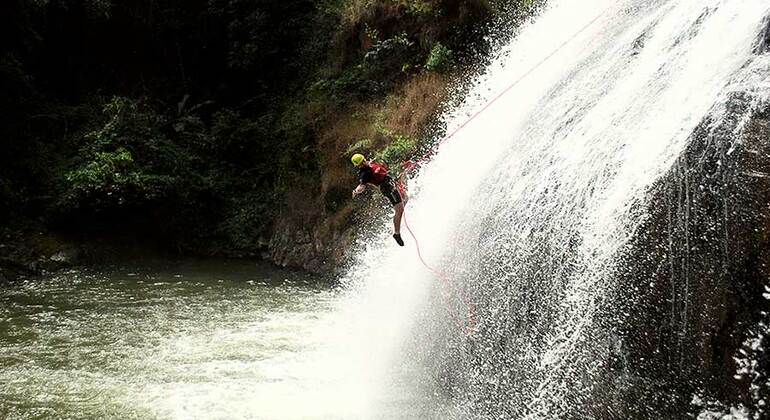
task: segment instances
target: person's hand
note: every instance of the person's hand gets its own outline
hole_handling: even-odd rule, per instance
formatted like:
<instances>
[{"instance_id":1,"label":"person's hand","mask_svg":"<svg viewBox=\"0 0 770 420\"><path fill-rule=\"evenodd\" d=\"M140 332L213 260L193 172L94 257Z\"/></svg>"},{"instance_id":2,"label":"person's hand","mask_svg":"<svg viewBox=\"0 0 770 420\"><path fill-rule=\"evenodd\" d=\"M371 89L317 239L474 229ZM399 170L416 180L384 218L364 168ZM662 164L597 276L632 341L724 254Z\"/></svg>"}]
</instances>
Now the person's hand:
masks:
<instances>
[{"instance_id":1,"label":"person's hand","mask_svg":"<svg viewBox=\"0 0 770 420\"><path fill-rule=\"evenodd\" d=\"M354 189L352 192L352 198L355 198L357 194L357 190Z\"/></svg>"}]
</instances>

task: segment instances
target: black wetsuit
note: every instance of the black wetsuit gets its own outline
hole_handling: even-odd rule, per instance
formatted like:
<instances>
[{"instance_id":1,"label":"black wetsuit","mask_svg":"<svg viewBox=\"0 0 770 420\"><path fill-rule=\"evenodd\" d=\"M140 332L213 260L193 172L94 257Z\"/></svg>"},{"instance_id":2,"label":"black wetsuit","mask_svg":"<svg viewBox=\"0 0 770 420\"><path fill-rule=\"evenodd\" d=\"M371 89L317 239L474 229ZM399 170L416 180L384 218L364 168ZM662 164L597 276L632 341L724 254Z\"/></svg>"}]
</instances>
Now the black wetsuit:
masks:
<instances>
[{"instance_id":1,"label":"black wetsuit","mask_svg":"<svg viewBox=\"0 0 770 420\"><path fill-rule=\"evenodd\" d=\"M372 168L366 165L362 165L359 169L358 175L360 184L371 184L379 186L381 192L390 202L394 206L403 201L400 193L393 180L390 176L386 176L381 183L377 184L374 180L374 176Z\"/></svg>"}]
</instances>

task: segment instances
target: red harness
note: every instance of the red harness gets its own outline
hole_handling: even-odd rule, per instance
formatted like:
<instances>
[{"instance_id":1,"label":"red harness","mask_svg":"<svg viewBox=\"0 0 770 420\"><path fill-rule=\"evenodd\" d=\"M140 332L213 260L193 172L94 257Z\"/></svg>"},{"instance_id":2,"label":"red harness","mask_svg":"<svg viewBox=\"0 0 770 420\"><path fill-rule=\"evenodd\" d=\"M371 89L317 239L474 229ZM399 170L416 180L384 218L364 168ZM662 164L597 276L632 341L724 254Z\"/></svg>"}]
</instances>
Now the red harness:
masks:
<instances>
[{"instance_id":1,"label":"red harness","mask_svg":"<svg viewBox=\"0 0 770 420\"><path fill-rule=\"evenodd\" d=\"M372 170L372 183L378 186L383 183L385 179L388 175L388 170L386 165L373 161L369 163L369 166Z\"/></svg>"}]
</instances>

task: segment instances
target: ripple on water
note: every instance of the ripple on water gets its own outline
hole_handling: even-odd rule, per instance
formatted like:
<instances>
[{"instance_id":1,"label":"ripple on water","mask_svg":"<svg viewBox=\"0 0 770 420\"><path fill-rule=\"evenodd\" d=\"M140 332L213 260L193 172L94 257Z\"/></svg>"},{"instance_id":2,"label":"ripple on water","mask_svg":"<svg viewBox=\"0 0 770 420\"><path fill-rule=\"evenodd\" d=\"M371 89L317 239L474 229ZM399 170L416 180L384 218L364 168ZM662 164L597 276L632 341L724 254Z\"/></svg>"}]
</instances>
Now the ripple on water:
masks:
<instances>
[{"instance_id":1,"label":"ripple on water","mask_svg":"<svg viewBox=\"0 0 770 420\"><path fill-rule=\"evenodd\" d=\"M318 386L321 379L307 376L308 355L317 350L317 335L312 332L334 302L334 293L326 287L312 286L303 278L287 282L283 272L272 281L265 269L251 266L251 270L241 268L237 273L217 273L216 268L190 269L185 273L130 269L100 272L72 272L38 282L29 282L0 291L0 415L9 418L52 417L92 419L103 418L253 418L260 408L244 401L258 401L275 409L283 396L295 395Z\"/></svg>"}]
</instances>

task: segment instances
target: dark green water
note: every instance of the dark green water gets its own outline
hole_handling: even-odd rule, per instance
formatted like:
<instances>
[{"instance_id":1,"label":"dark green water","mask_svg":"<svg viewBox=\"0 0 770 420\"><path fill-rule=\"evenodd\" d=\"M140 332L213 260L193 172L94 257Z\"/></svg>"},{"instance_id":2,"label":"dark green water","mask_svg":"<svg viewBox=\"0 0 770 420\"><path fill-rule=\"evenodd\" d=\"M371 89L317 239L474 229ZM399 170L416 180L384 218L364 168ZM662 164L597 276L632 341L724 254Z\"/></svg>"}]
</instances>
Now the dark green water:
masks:
<instances>
[{"instance_id":1,"label":"dark green water","mask_svg":"<svg viewBox=\"0 0 770 420\"><path fill-rule=\"evenodd\" d=\"M338 293L316 279L255 264L226 262L154 264L149 268L120 267L101 270L75 271L0 289L0 418L18 419L37 418L95 419L167 418L180 419L283 418L335 418L341 411L329 393L336 381L323 366L329 350L323 346Z\"/></svg>"}]
</instances>

